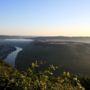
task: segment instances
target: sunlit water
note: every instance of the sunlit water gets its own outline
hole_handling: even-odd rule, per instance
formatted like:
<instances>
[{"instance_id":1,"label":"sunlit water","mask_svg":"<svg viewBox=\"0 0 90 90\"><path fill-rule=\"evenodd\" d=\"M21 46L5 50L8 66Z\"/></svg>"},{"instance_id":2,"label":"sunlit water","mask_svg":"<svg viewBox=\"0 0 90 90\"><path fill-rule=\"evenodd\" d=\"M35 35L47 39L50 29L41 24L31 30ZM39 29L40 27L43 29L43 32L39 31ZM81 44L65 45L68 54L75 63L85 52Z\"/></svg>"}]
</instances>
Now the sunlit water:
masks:
<instances>
[{"instance_id":1,"label":"sunlit water","mask_svg":"<svg viewBox=\"0 0 90 90\"><path fill-rule=\"evenodd\" d=\"M15 66L15 61L17 56L20 51L22 51L22 48L18 47L16 47L16 50L10 53L5 60L5 62L13 66Z\"/></svg>"},{"instance_id":2,"label":"sunlit water","mask_svg":"<svg viewBox=\"0 0 90 90\"><path fill-rule=\"evenodd\" d=\"M15 46L16 50L10 53L5 60L5 62L13 66L15 66L15 61L17 56L19 52L23 50L22 48L17 45L16 44L16 48ZM2 41L10 44L8 45L12 45L12 43L21 43L22 44L23 43L27 44L27 43L31 44L28 42L33 42L33 40L31 39L5 39Z\"/></svg>"},{"instance_id":3,"label":"sunlit water","mask_svg":"<svg viewBox=\"0 0 90 90\"><path fill-rule=\"evenodd\" d=\"M34 40L31 39L4 39L4 41L8 41L15 42L29 42L30 40L30 42Z\"/></svg>"}]
</instances>

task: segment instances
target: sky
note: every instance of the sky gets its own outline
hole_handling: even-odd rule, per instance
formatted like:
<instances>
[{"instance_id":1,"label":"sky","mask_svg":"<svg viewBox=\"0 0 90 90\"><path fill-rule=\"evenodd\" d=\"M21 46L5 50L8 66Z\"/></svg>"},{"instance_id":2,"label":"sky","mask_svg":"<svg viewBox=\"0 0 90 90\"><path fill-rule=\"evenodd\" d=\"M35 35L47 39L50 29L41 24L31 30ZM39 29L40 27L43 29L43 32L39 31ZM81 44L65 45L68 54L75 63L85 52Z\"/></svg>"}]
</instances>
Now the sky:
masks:
<instances>
[{"instance_id":1,"label":"sky","mask_svg":"<svg viewBox=\"0 0 90 90\"><path fill-rule=\"evenodd\" d=\"M17 35L24 36L22 35L29 36L90 36L90 0L0 0L0 35Z\"/></svg>"}]
</instances>

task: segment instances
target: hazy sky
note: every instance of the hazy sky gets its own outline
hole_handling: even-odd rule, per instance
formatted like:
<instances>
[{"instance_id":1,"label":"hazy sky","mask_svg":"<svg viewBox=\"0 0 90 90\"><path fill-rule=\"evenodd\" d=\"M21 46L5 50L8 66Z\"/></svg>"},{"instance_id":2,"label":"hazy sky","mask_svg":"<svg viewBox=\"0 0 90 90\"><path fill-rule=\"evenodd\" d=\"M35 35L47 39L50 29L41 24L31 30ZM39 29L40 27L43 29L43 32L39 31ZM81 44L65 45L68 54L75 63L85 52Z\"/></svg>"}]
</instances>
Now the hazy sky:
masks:
<instances>
[{"instance_id":1,"label":"hazy sky","mask_svg":"<svg viewBox=\"0 0 90 90\"><path fill-rule=\"evenodd\" d=\"M42 35L54 35L71 36L90 36L90 0L0 0L0 34L3 35L38 35L44 36Z\"/></svg>"}]
</instances>

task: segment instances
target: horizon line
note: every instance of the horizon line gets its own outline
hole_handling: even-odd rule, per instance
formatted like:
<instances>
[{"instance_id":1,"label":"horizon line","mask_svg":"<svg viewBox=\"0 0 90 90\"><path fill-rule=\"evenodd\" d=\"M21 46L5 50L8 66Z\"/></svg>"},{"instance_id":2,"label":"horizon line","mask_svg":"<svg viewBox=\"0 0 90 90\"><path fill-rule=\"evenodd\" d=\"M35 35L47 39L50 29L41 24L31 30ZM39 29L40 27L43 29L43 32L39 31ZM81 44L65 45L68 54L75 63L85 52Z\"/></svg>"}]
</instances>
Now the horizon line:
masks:
<instances>
[{"instance_id":1,"label":"horizon line","mask_svg":"<svg viewBox=\"0 0 90 90\"><path fill-rule=\"evenodd\" d=\"M4 36L13 37L90 37L90 36L83 36L75 35L77 36L73 35L75 36L71 35L73 36L65 35L67 36L63 35L3 35L5 34L1 35L0 36L6 37Z\"/></svg>"}]
</instances>

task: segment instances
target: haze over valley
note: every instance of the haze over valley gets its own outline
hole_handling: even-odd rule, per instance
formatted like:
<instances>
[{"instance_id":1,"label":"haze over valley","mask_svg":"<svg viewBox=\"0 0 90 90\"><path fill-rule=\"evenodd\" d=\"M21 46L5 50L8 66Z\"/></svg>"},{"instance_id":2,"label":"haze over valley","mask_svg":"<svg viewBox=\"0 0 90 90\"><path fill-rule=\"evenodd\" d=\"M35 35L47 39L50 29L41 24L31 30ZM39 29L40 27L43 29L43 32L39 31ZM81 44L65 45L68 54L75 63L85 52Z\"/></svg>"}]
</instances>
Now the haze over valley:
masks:
<instances>
[{"instance_id":1,"label":"haze over valley","mask_svg":"<svg viewBox=\"0 0 90 90\"><path fill-rule=\"evenodd\" d=\"M0 90L90 90L90 0L0 0Z\"/></svg>"},{"instance_id":2,"label":"haze over valley","mask_svg":"<svg viewBox=\"0 0 90 90\"><path fill-rule=\"evenodd\" d=\"M69 71L73 73L84 75L90 75L90 71L89 73L90 67L90 62L89 64L90 56L90 38L88 37L59 37L61 36L56 37L52 36L54 37L30 37L16 38L8 36L6 39L6 36L0 39L0 44L1 50L0 48L0 53L3 53L0 56L1 59L7 59L9 56L9 61L6 62L10 64L13 66L18 69L22 70L26 70L31 63L36 61L36 60L44 62L46 62L46 66L48 64L54 64L60 67L61 69L61 71ZM13 61L14 65L11 63L9 63ZM13 53L16 52L15 54Z\"/></svg>"}]
</instances>

